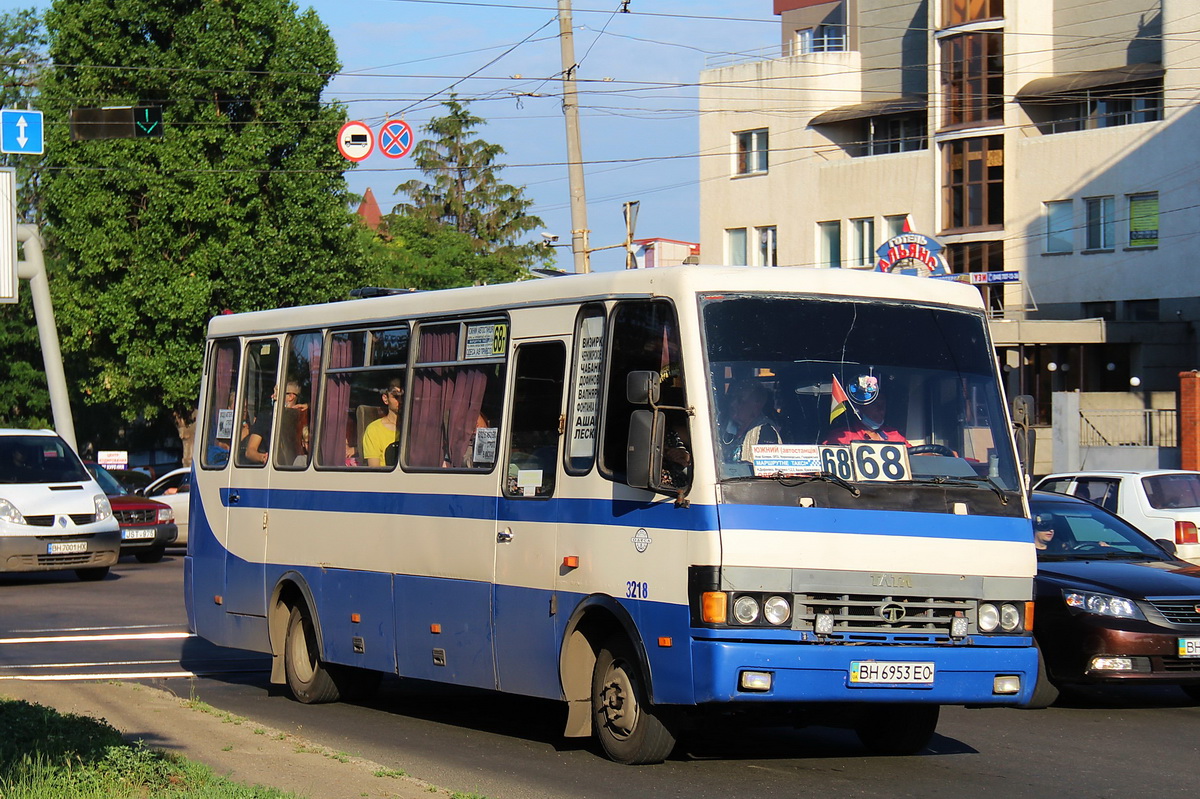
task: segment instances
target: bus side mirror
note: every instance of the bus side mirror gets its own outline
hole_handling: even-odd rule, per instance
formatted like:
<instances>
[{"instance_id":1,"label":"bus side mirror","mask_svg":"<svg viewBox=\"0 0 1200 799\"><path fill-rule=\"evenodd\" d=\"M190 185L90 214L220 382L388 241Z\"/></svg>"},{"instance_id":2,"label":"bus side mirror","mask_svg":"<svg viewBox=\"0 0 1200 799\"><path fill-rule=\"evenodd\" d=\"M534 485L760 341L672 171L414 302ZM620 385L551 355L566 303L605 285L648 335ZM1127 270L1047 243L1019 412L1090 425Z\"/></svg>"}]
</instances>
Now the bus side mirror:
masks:
<instances>
[{"instance_id":1,"label":"bus side mirror","mask_svg":"<svg viewBox=\"0 0 1200 799\"><path fill-rule=\"evenodd\" d=\"M1014 432L1014 441L1019 459L1026 475L1030 474L1034 463L1035 448L1036 438L1032 426L1035 415L1035 398L1030 395L1016 395L1012 401L1012 413Z\"/></svg>"},{"instance_id":2,"label":"bus side mirror","mask_svg":"<svg viewBox=\"0 0 1200 799\"><path fill-rule=\"evenodd\" d=\"M632 371L627 375L626 386L626 398L629 403L636 405L657 405L660 397L660 375L654 371Z\"/></svg>"},{"instance_id":3,"label":"bus side mirror","mask_svg":"<svg viewBox=\"0 0 1200 799\"><path fill-rule=\"evenodd\" d=\"M662 454L664 438L663 427L655 424L656 414L650 410L634 410L630 417L626 461L626 481L630 486L643 489L658 490L662 465Z\"/></svg>"}]
</instances>

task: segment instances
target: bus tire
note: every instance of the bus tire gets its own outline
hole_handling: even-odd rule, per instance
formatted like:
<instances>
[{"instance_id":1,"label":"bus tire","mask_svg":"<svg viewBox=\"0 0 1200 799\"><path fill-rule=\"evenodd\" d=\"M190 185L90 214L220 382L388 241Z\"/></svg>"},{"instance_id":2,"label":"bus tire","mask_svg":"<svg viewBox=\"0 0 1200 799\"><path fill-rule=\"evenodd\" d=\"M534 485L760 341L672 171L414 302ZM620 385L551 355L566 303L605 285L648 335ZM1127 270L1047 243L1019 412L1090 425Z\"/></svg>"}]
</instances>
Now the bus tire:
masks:
<instances>
[{"instance_id":1,"label":"bus tire","mask_svg":"<svg viewBox=\"0 0 1200 799\"><path fill-rule=\"evenodd\" d=\"M307 611L300 605L295 605L290 612L284 646L284 662L288 687L295 698L301 703L310 704L326 703L338 700L340 696L336 683L320 659L314 627Z\"/></svg>"},{"instance_id":2,"label":"bus tire","mask_svg":"<svg viewBox=\"0 0 1200 799\"><path fill-rule=\"evenodd\" d=\"M98 581L102 580L108 575L110 568L106 566L104 567L81 568L75 570L77 578L81 581Z\"/></svg>"},{"instance_id":3,"label":"bus tire","mask_svg":"<svg viewBox=\"0 0 1200 799\"><path fill-rule=\"evenodd\" d=\"M661 715L647 699L646 686L634 649L624 637L614 637L607 640L599 651L593 672L591 698L593 721L593 731L606 755L615 762L630 765L661 763L675 747L675 736L663 720Z\"/></svg>"},{"instance_id":4,"label":"bus tire","mask_svg":"<svg viewBox=\"0 0 1200 799\"><path fill-rule=\"evenodd\" d=\"M1048 707L1058 699L1060 691L1049 678L1044 659L1039 645L1037 649L1038 661L1038 669L1035 687L1031 700L1024 707L1028 709L1043 709Z\"/></svg>"},{"instance_id":5,"label":"bus tire","mask_svg":"<svg viewBox=\"0 0 1200 799\"><path fill-rule=\"evenodd\" d=\"M936 729L941 706L920 704L881 704L867 709L856 725L855 731L863 745L875 754L894 755L912 755L926 749Z\"/></svg>"}]
</instances>

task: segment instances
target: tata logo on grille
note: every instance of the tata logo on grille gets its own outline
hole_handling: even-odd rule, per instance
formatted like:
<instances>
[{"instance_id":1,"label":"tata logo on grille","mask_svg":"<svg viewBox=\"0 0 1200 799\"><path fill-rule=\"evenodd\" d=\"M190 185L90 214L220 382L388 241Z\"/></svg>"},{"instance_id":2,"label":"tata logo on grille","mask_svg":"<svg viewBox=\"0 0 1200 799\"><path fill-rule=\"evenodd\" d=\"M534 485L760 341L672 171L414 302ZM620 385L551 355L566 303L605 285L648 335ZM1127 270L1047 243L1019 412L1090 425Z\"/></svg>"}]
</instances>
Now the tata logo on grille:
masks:
<instances>
[{"instance_id":1,"label":"tata logo on grille","mask_svg":"<svg viewBox=\"0 0 1200 799\"><path fill-rule=\"evenodd\" d=\"M913 588L913 581L911 575L885 574L870 574L871 582L873 587L896 588Z\"/></svg>"},{"instance_id":2,"label":"tata logo on grille","mask_svg":"<svg viewBox=\"0 0 1200 799\"><path fill-rule=\"evenodd\" d=\"M892 624L897 623L904 619L906 612L904 607L898 604L892 603L888 603L879 608L879 616L885 621Z\"/></svg>"}]
</instances>

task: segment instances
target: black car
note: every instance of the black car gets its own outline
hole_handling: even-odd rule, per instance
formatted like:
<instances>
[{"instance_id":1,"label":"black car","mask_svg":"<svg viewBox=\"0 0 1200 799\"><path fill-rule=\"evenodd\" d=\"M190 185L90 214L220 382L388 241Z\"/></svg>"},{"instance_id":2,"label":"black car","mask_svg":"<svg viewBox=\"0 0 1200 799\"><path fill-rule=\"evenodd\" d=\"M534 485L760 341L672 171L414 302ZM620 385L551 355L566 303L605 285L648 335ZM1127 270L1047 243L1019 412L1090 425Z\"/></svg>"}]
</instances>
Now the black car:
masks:
<instances>
[{"instance_id":1,"label":"black car","mask_svg":"<svg viewBox=\"0 0 1200 799\"><path fill-rule=\"evenodd\" d=\"M1200 567L1174 557L1174 542L1154 541L1112 513L1080 498L1035 490L1030 498L1038 549L1034 633L1047 679L1041 679L1031 706L1044 706L1057 698L1058 686L1073 684L1175 684L1200 702Z\"/></svg>"}]
</instances>

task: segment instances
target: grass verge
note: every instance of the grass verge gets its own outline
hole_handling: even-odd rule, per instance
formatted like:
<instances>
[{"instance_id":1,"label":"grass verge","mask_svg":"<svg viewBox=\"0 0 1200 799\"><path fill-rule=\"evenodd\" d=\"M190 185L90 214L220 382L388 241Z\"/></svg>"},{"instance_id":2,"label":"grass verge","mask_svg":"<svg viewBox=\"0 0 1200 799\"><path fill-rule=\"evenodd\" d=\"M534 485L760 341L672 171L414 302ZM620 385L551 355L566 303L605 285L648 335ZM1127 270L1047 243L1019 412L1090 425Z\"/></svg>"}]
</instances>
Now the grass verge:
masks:
<instances>
[{"instance_id":1,"label":"grass verge","mask_svg":"<svg viewBox=\"0 0 1200 799\"><path fill-rule=\"evenodd\" d=\"M245 786L214 774L209 767L123 739L118 731L103 721L57 711L24 701L0 699L0 799L143 799L165 797L172 799L297 799L295 794L258 786Z\"/></svg>"}]
</instances>

